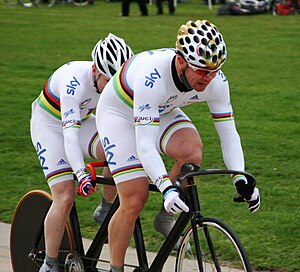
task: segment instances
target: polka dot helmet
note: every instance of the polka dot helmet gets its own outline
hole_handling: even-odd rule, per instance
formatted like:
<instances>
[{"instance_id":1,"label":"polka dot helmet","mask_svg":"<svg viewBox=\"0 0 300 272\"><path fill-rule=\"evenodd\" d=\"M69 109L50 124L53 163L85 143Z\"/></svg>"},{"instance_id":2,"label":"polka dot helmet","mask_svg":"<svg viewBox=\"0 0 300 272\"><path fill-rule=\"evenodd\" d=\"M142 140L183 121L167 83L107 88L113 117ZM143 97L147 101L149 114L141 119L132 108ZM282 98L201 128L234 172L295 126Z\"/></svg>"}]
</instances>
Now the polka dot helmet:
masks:
<instances>
[{"instance_id":1,"label":"polka dot helmet","mask_svg":"<svg viewBox=\"0 0 300 272\"><path fill-rule=\"evenodd\" d=\"M177 33L176 49L192 67L211 71L218 70L224 63L226 59L227 52L225 43L221 34L218 30L215 25L206 20L198 20L196 21L189 21L185 24L180 27Z\"/></svg>"}]
</instances>

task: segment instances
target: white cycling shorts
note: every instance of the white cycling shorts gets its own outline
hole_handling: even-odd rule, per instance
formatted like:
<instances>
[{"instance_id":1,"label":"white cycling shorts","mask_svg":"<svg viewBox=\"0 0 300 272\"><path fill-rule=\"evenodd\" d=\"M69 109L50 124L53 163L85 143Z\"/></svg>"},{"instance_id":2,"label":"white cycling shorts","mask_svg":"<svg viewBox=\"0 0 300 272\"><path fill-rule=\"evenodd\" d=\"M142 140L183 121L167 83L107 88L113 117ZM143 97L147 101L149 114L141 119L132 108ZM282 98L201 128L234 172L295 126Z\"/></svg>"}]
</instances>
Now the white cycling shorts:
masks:
<instances>
[{"instance_id":1,"label":"white cycling shorts","mask_svg":"<svg viewBox=\"0 0 300 272\"><path fill-rule=\"evenodd\" d=\"M35 102L32 105L31 132L31 138L47 181L50 187L60 182L68 180L73 180L73 172L65 153L63 131L62 125L60 120L56 119L50 115ZM91 116L82 122L79 134L79 138L82 155L86 158L96 158L96 147L100 140L98 134L96 127L95 119L95 115L89 115Z\"/></svg>"},{"instance_id":2,"label":"white cycling shorts","mask_svg":"<svg viewBox=\"0 0 300 272\"><path fill-rule=\"evenodd\" d=\"M114 179L115 183L119 183L128 180L140 177L148 177L144 170L138 156L136 146L134 121L125 116L118 114L112 114L108 111L104 111L100 119L109 120L109 125L102 125L101 120L97 120L97 125L100 132L101 130L101 136L106 136L101 138L102 143L111 172ZM187 115L179 108L176 108L170 112L160 116L160 124L159 137L157 138L156 147L159 153L166 154L166 146L173 133L182 128L191 128L196 129ZM153 167L155 167L155 161L153 161Z\"/></svg>"}]
</instances>

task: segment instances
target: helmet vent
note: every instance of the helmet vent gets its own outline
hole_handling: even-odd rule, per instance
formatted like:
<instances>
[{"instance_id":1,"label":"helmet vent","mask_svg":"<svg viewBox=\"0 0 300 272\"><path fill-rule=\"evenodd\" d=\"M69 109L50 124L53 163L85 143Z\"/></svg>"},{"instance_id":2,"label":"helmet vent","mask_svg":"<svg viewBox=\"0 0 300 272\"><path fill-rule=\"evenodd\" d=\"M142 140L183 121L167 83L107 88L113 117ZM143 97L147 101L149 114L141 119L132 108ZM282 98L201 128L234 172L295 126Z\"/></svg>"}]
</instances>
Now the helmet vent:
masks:
<instances>
[{"instance_id":1,"label":"helmet vent","mask_svg":"<svg viewBox=\"0 0 300 272\"><path fill-rule=\"evenodd\" d=\"M216 63L218 58L215 54L212 58L213 63Z\"/></svg>"},{"instance_id":2,"label":"helmet vent","mask_svg":"<svg viewBox=\"0 0 300 272\"><path fill-rule=\"evenodd\" d=\"M191 45L190 44L189 49L191 52L195 52L195 50L193 46Z\"/></svg>"},{"instance_id":3,"label":"helmet vent","mask_svg":"<svg viewBox=\"0 0 300 272\"><path fill-rule=\"evenodd\" d=\"M201 24L201 28L206 31L208 30L207 26L203 24L202 26Z\"/></svg>"},{"instance_id":4,"label":"helmet vent","mask_svg":"<svg viewBox=\"0 0 300 272\"><path fill-rule=\"evenodd\" d=\"M194 42L199 43L200 41L199 37L197 36L193 36L193 38Z\"/></svg>"},{"instance_id":5,"label":"helmet vent","mask_svg":"<svg viewBox=\"0 0 300 272\"><path fill-rule=\"evenodd\" d=\"M189 35L190 34L194 34L195 33L194 29L190 28L188 30Z\"/></svg>"},{"instance_id":6,"label":"helmet vent","mask_svg":"<svg viewBox=\"0 0 300 272\"><path fill-rule=\"evenodd\" d=\"M199 52L200 56L204 57L205 53L203 49L199 47Z\"/></svg>"},{"instance_id":7,"label":"helmet vent","mask_svg":"<svg viewBox=\"0 0 300 272\"><path fill-rule=\"evenodd\" d=\"M205 24L210 27L211 27L211 24L207 21L205 21Z\"/></svg>"},{"instance_id":8,"label":"helmet vent","mask_svg":"<svg viewBox=\"0 0 300 272\"><path fill-rule=\"evenodd\" d=\"M208 42L206 38L202 38L201 43L206 46L207 46Z\"/></svg>"},{"instance_id":9,"label":"helmet vent","mask_svg":"<svg viewBox=\"0 0 300 272\"><path fill-rule=\"evenodd\" d=\"M191 26L193 27L197 27L196 23L195 22L191 22Z\"/></svg>"},{"instance_id":10,"label":"helmet vent","mask_svg":"<svg viewBox=\"0 0 300 272\"><path fill-rule=\"evenodd\" d=\"M190 44L191 42L190 38L187 36L185 38L186 43Z\"/></svg>"},{"instance_id":11,"label":"helmet vent","mask_svg":"<svg viewBox=\"0 0 300 272\"><path fill-rule=\"evenodd\" d=\"M207 34L208 39L211 40L213 39L213 37L211 33L209 31Z\"/></svg>"},{"instance_id":12,"label":"helmet vent","mask_svg":"<svg viewBox=\"0 0 300 272\"><path fill-rule=\"evenodd\" d=\"M199 36L204 36L204 32L201 30L197 30L197 34L201 35Z\"/></svg>"}]
</instances>

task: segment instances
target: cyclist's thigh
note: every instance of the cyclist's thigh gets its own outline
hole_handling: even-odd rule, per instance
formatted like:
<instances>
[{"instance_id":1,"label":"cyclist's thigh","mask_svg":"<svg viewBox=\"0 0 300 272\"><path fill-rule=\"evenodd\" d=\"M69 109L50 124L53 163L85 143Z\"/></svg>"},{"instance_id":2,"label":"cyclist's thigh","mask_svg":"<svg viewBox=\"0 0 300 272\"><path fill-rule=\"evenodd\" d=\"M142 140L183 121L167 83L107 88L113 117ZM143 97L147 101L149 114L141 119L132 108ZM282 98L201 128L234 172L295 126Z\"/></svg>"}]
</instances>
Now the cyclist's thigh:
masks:
<instances>
[{"instance_id":1,"label":"cyclist's thigh","mask_svg":"<svg viewBox=\"0 0 300 272\"><path fill-rule=\"evenodd\" d=\"M98 127L100 134L101 141L105 152L107 162L110 169L113 177L116 183L140 177L146 177L146 175L137 154L136 145L135 135L134 122L125 117L113 113L107 110L101 113L101 119Z\"/></svg>"},{"instance_id":2,"label":"cyclist's thigh","mask_svg":"<svg viewBox=\"0 0 300 272\"><path fill-rule=\"evenodd\" d=\"M83 121L82 122L80 131L79 136L80 146L83 154L85 158L90 158L101 159L97 157L97 147L100 142L100 141L96 126L95 116L92 114L90 117Z\"/></svg>"},{"instance_id":3,"label":"cyclist's thigh","mask_svg":"<svg viewBox=\"0 0 300 272\"><path fill-rule=\"evenodd\" d=\"M200 137L198 132L194 125L192 123L190 119L181 109L177 108L172 111L168 113L161 116L160 121L160 134L157 143L157 149L162 153L167 154L171 156L171 154L168 154L167 150L167 146L174 133L181 129L186 128L188 128L190 132L192 128L193 134L193 135L197 136L197 141L199 141ZM176 149L180 148L180 145L175 142L173 142L177 145L173 147ZM181 137L180 141L184 140Z\"/></svg>"},{"instance_id":4,"label":"cyclist's thigh","mask_svg":"<svg viewBox=\"0 0 300 272\"><path fill-rule=\"evenodd\" d=\"M68 162L64 149L64 141L62 129L60 121L57 121L42 112L43 110L41 108L40 112L35 112L31 120L31 135L32 141L34 146L43 171L49 186L51 186L59 182L73 179L72 170L71 166Z\"/></svg>"}]
</instances>

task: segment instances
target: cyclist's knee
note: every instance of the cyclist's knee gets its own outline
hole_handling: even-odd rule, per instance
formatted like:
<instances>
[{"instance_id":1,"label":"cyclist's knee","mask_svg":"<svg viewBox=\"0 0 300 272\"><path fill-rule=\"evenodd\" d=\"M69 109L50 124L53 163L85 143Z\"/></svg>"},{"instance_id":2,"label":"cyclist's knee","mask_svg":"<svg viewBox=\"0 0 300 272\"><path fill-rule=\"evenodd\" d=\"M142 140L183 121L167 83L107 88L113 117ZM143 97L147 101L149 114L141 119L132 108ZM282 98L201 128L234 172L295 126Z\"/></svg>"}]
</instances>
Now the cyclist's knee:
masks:
<instances>
[{"instance_id":1,"label":"cyclist's knee","mask_svg":"<svg viewBox=\"0 0 300 272\"><path fill-rule=\"evenodd\" d=\"M122 183L118 184L118 189L120 201L120 208L129 215L137 215L141 212L144 207L144 206L148 199L148 180L145 178L138 178Z\"/></svg>"},{"instance_id":2,"label":"cyclist's knee","mask_svg":"<svg viewBox=\"0 0 300 272\"><path fill-rule=\"evenodd\" d=\"M53 199L53 205L60 208L64 210L70 210L74 202L75 198L75 196L74 181L69 181L61 183L55 185L51 187L51 191Z\"/></svg>"},{"instance_id":3,"label":"cyclist's knee","mask_svg":"<svg viewBox=\"0 0 300 272\"><path fill-rule=\"evenodd\" d=\"M173 158L177 161L181 163L191 163L200 164L202 161L202 143L194 144L190 143L186 143L179 149L174 153Z\"/></svg>"}]
</instances>

